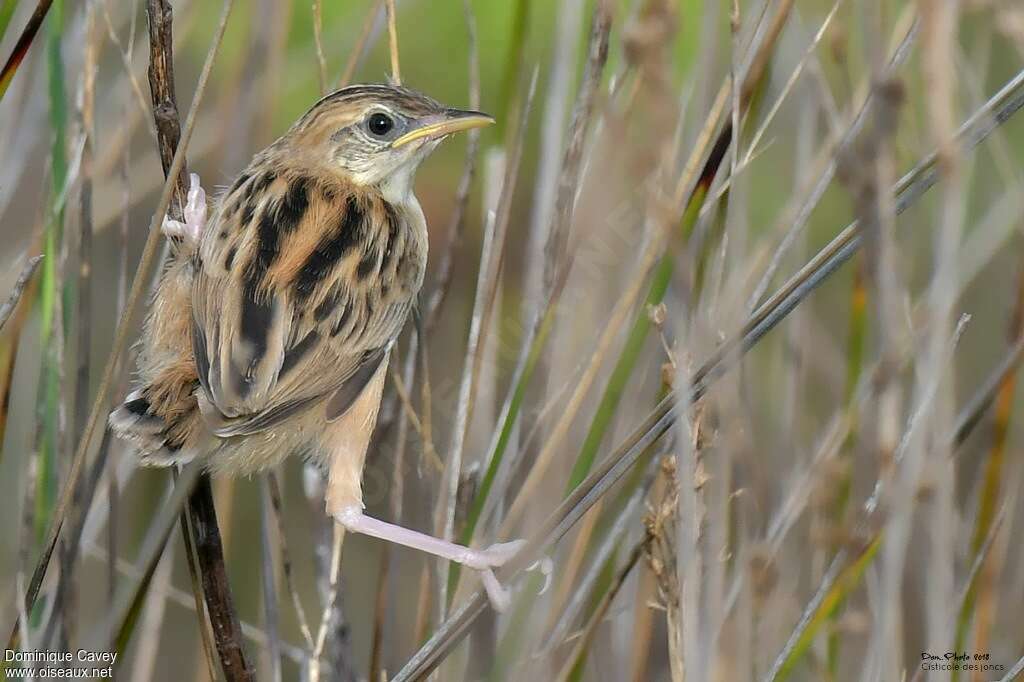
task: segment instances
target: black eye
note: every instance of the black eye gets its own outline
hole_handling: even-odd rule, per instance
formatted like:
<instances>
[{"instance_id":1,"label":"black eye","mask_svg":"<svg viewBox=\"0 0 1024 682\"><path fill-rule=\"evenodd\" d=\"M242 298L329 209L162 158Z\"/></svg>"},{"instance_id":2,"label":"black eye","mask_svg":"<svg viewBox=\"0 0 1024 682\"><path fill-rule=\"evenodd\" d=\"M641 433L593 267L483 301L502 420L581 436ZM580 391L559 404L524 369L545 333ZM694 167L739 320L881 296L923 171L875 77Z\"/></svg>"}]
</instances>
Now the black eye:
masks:
<instances>
[{"instance_id":1,"label":"black eye","mask_svg":"<svg viewBox=\"0 0 1024 682\"><path fill-rule=\"evenodd\" d=\"M380 137L387 135L394 127L394 122L392 118L383 113L378 112L371 115L367 122L369 131L374 135Z\"/></svg>"}]
</instances>

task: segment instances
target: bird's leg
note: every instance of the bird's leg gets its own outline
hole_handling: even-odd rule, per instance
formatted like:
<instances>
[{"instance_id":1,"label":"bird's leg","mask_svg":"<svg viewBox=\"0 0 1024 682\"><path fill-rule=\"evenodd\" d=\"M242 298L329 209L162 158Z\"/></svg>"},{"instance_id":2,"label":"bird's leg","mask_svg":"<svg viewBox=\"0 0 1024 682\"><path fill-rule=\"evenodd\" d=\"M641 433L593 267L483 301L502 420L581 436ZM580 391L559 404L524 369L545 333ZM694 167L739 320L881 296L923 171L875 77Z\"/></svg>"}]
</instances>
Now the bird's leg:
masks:
<instances>
[{"instance_id":1,"label":"bird's leg","mask_svg":"<svg viewBox=\"0 0 1024 682\"><path fill-rule=\"evenodd\" d=\"M462 564L470 568L480 571L484 586L492 603L497 610L502 610L509 604L509 596L499 583L492 569L505 563L525 544L523 540L494 544L484 550L477 550L367 516L357 505L341 508L334 516L348 531L360 533L422 551Z\"/></svg>"},{"instance_id":2,"label":"bird's leg","mask_svg":"<svg viewBox=\"0 0 1024 682\"><path fill-rule=\"evenodd\" d=\"M162 226L163 233L169 237L176 237L182 239L188 247L194 247L198 244L205 228L207 213L206 195L200 184L199 174L191 173L190 178L190 188L187 195L187 202L184 208L184 222L165 217Z\"/></svg>"}]
</instances>

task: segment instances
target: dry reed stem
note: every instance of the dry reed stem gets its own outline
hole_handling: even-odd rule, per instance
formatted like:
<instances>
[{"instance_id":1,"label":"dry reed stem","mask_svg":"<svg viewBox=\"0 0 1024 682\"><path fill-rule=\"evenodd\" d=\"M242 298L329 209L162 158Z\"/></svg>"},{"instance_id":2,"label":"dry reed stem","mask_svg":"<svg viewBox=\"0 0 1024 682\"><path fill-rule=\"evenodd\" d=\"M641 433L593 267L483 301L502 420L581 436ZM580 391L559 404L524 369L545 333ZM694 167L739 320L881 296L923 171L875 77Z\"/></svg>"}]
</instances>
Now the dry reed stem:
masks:
<instances>
[{"instance_id":1,"label":"dry reed stem","mask_svg":"<svg viewBox=\"0 0 1024 682\"><path fill-rule=\"evenodd\" d=\"M397 20L395 4L395 0L385 0L387 15L387 20L389 39L389 45L391 69L392 73L391 80L394 85L401 85L402 82L400 70L399 53L397 29Z\"/></svg>"},{"instance_id":2,"label":"dry reed stem","mask_svg":"<svg viewBox=\"0 0 1024 682\"><path fill-rule=\"evenodd\" d=\"M267 671L261 677L277 682L282 682L281 639L279 630L280 612L276 575L274 564L274 546L271 534L272 512L267 480L264 476L260 489L260 572L262 612L264 627L267 637L267 646L261 663Z\"/></svg>"}]
</instances>

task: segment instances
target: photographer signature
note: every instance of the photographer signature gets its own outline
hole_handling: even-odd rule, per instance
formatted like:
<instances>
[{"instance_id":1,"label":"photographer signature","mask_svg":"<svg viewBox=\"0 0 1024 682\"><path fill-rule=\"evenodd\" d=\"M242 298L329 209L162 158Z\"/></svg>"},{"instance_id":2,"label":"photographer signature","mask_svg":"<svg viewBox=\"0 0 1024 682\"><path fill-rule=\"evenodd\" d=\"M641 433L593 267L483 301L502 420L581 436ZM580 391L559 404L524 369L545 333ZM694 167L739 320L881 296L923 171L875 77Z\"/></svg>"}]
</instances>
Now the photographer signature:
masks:
<instances>
[{"instance_id":1,"label":"photographer signature","mask_svg":"<svg viewBox=\"0 0 1024 682\"><path fill-rule=\"evenodd\" d=\"M940 655L934 654L927 652L922 652L921 657L921 661L968 661L972 660L977 661L987 661L991 656L987 653L976 653L972 655L966 652L960 652L950 651Z\"/></svg>"}]
</instances>

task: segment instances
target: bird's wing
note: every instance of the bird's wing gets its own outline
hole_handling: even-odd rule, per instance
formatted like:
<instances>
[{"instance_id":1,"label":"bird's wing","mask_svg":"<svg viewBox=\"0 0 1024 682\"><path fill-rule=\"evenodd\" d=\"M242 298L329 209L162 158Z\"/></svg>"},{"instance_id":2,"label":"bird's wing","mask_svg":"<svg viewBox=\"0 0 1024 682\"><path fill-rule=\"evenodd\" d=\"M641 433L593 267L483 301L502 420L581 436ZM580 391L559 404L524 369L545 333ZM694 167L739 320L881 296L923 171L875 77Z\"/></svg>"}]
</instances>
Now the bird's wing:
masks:
<instances>
[{"instance_id":1,"label":"bird's wing","mask_svg":"<svg viewBox=\"0 0 1024 682\"><path fill-rule=\"evenodd\" d=\"M422 279L423 256L411 237L402 215L379 196L294 173L245 173L221 200L200 249L193 292L192 344L201 385L200 407L211 429L220 436L242 435L264 430L307 408L325 409L327 419L340 417L364 390L404 324Z\"/></svg>"}]
</instances>

